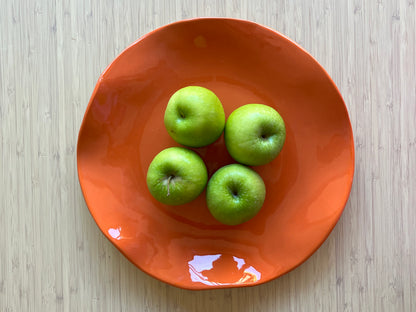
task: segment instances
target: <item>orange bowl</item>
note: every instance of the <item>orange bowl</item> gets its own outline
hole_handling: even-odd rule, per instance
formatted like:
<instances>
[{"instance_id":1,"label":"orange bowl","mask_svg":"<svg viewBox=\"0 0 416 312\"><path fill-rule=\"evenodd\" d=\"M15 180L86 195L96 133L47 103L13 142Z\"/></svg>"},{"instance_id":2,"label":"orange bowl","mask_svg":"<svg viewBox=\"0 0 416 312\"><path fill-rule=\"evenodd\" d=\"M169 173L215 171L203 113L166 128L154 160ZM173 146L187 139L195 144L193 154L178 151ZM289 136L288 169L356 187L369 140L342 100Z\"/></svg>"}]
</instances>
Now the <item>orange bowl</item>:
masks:
<instances>
[{"instance_id":1,"label":"orange bowl","mask_svg":"<svg viewBox=\"0 0 416 312\"><path fill-rule=\"evenodd\" d=\"M349 197L354 171L354 145L351 125L345 104L333 81L313 57L292 41L275 31L252 22L223 18L203 18L181 21L162 27L142 37L118 56L101 75L91 97L79 133L77 155L79 181L89 210L104 235L135 265L155 278L182 288L199 289L251 286L269 281L295 268L308 258L325 240L337 222ZM166 206L156 201L150 194L146 185L147 168L155 155L165 148L177 145L168 134L163 123L164 110L171 95L177 90L188 85L199 85L210 89L221 99L227 117L235 108L248 103L261 103L274 107L284 118L287 130L286 142L280 155L269 164L254 168L264 179L267 192L264 205L256 217L239 226L226 226L219 223L211 216L206 206L204 193L191 203L181 206ZM222 137L212 145L194 150L204 159L210 175L221 166L234 162L228 154Z\"/></svg>"}]
</instances>

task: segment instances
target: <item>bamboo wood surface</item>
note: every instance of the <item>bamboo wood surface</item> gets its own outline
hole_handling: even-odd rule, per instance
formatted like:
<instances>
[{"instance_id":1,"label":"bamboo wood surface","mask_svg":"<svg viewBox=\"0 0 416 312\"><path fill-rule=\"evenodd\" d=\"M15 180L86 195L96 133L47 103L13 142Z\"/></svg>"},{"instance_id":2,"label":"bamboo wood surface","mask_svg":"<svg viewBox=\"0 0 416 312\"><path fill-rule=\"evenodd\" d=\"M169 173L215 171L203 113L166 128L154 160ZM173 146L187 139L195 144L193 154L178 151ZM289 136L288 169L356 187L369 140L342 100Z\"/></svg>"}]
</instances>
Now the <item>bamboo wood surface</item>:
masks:
<instances>
[{"instance_id":1,"label":"bamboo wood surface","mask_svg":"<svg viewBox=\"0 0 416 312\"><path fill-rule=\"evenodd\" d=\"M0 0L0 300L0 311L345 311L416 311L416 21L414 0L356 0L204 1L179 0L151 1L81 1L24 1ZM308 261L287 275L263 285L249 288L192 292L169 286L146 275L125 259L101 233L89 213L82 196L76 174L76 147L78 130L91 93L100 74L122 50L141 36L158 27L177 20L202 16L225 16L251 20L275 29L296 41L312 54L327 70L341 91L349 111L354 133L356 152L356 171L350 199L339 222L326 242Z\"/></svg>"}]
</instances>

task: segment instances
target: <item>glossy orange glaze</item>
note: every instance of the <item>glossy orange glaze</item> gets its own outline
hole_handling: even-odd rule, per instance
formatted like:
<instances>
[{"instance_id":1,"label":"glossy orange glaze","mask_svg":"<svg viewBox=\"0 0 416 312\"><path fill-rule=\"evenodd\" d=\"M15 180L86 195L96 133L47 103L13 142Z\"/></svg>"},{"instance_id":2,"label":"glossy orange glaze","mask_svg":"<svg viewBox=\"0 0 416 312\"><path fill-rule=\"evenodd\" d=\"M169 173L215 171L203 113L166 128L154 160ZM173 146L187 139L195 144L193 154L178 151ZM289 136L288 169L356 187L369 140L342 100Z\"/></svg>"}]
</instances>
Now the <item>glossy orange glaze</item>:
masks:
<instances>
[{"instance_id":1,"label":"glossy orange glaze","mask_svg":"<svg viewBox=\"0 0 416 312\"><path fill-rule=\"evenodd\" d=\"M177 22L155 30L137 41L116 58L101 76L91 98L79 134L77 155L79 180L88 208L102 232L130 261L147 273L161 280L179 287L193 289L251 286L271 280L291 270L307 259L326 239L342 213L350 192L354 169L354 145L350 121L342 97L326 72L308 53L288 39L273 30L248 21L216 18L204 18ZM265 204L256 217L240 226L226 226L219 223L210 215L205 202L205 192L191 203L181 206L166 206L153 199L146 186L146 171L154 156L165 148L178 145L168 135L163 122L164 110L171 95L177 90L188 85L198 85L211 89L221 99L227 116L237 107L250 103L262 103L276 108L284 119L287 127L286 142L280 155L269 164L254 168L264 179L267 192ZM222 137L209 147L193 149L205 160L210 176L219 167L234 162L227 153Z\"/></svg>"}]
</instances>

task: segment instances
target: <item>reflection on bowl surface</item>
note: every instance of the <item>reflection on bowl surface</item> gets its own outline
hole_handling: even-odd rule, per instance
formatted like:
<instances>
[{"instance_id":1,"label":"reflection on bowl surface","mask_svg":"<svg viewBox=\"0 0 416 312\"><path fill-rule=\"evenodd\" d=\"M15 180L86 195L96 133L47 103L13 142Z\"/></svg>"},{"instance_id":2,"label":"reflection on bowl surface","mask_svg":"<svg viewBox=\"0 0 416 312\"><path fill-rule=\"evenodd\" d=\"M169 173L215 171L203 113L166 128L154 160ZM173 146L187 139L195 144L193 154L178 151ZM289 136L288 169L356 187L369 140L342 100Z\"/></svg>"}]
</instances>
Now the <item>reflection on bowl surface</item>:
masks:
<instances>
[{"instance_id":1,"label":"reflection on bowl surface","mask_svg":"<svg viewBox=\"0 0 416 312\"><path fill-rule=\"evenodd\" d=\"M246 264L245 260L231 255L223 254L218 254L214 255L195 255L192 260L188 262L190 276L193 282L199 282L208 285L226 285L244 283L253 283L261 278L261 273L251 266Z\"/></svg>"}]
</instances>

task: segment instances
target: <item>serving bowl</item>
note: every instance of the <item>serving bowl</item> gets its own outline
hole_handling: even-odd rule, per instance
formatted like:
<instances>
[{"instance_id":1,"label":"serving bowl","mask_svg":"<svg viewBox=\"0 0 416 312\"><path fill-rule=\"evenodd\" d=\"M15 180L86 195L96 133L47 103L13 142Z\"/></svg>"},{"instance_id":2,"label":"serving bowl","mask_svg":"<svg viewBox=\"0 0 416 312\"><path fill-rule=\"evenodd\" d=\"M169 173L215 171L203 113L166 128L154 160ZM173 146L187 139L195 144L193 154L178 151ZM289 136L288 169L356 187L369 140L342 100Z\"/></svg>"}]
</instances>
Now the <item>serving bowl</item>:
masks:
<instances>
[{"instance_id":1,"label":"serving bowl","mask_svg":"<svg viewBox=\"0 0 416 312\"><path fill-rule=\"evenodd\" d=\"M249 21L224 18L199 18L176 22L157 29L139 39L120 54L101 75L90 99L79 133L77 152L78 175L82 191L89 210L101 231L130 261L143 271L164 282L186 289L204 289L251 286L270 281L295 268L313 254L326 239L337 222L349 197L354 171L354 147L352 130L347 110L339 91L327 73L314 58L298 45L276 31ZM266 200L258 216L236 227L219 224L210 214L205 204L205 192L192 202L181 206L166 206L156 201L150 194L146 185L147 168L155 155L165 148L178 145L168 134L163 123L164 110L171 95L177 90L188 85L203 86L215 92L223 104L226 116L239 106L250 103L262 103L273 107L282 115L286 125L286 142L279 156L269 164L253 168L262 176L266 185ZM194 149L205 161L210 176L220 167L234 162L227 152L222 136L216 142L206 147Z\"/></svg>"}]
</instances>

